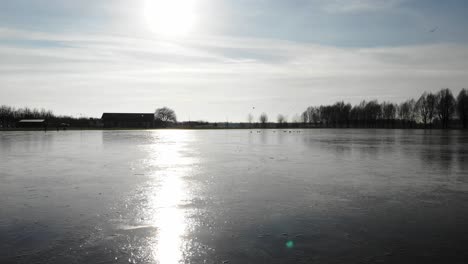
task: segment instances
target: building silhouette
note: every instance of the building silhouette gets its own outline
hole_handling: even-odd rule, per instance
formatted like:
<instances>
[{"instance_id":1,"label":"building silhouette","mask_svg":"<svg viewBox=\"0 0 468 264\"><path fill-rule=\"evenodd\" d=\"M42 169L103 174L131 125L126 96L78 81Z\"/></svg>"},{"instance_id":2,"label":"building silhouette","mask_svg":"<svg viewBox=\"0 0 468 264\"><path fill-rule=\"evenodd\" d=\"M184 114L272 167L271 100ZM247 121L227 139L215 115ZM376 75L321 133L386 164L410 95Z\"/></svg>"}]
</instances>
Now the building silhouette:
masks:
<instances>
[{"instance_id":1,"label":"building silhouette","mask_svg":"<svg viewBox=\"0 0 468 264\"><path fill-rule=\"evenodd\" d=\"M104 128L153 128L155 124L154 117L154 113L103 113L101 118L103 123Z\"/></svg>"}]
</instances>

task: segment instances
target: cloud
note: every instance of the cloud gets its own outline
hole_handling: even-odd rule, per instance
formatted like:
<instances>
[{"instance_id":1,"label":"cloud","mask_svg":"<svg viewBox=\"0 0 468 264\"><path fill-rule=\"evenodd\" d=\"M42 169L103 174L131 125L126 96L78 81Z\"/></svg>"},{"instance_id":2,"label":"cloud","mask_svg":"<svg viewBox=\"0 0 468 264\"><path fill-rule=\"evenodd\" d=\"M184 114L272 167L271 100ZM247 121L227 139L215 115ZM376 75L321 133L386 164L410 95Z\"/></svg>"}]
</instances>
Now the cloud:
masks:
<instances>
[{"instance_id":1,"label":"cloud","mask_svg":"<svg viewBox=\"0 0 468 264\"><path fill-rule=\"evenodd\" d=\"M457 89L468 83L468 46L452 44L440 44L369 48L344 48L272 39L220 37L199 37L180 40L160 39L151 37L86 34L56 34L8 29L0 29L0 97L3 103L20 106L27 105L52 108L59 113L86 113L98 117L102 111L152 111L157 105L168 105L174 107L182 118L217 120L225 120L227 114L230 120L244 120L250 105L274 115L281 113L291 116L309 105L330 103L337 100L348 100L355 103L363 99L374 98L397 101L418 96L423 90L435 90L445 87Z\"/></svg>"},{"instance_id":2,"label":"cloud","mask_svg":"<svg viewBox=\"0 0 468 264\"><path fill-rule=\"evenodd\" d=\"M395 8L401 5L406 0L328 0L324 3L324 10L331 13L352 13L373 11L386 10Z\"/></svg>"}]
</instances>

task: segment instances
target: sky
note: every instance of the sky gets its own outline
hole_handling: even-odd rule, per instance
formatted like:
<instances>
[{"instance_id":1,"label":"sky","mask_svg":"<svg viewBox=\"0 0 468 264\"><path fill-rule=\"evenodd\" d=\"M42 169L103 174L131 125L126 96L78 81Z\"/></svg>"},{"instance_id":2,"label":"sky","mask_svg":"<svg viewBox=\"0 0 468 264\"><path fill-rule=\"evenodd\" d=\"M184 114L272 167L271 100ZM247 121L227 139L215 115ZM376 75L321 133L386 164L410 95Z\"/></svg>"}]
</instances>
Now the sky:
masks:
<instances>
[{"instance_id":1,"label":"sky","mask_svg":"<svg viewBox=\"0 0 468 264\"><path fill-rule=\"evenodd\" d=\"M291 119L307 107L333 103L342 100L356 104L363 100L372 100L400 102L410 98L417 98L424 92L450 88L456 94L468 85L468 1L460 0L162 0L0 0L0 103L17 107L25 106L52 109L55 113L78 116L100 117L103 112L153 112L157 107L167 106L175 110L179 120L232 121L246 121L249 113L257 117L264 111L273 119L280 113Z\"/></svg>"}]
</instances>

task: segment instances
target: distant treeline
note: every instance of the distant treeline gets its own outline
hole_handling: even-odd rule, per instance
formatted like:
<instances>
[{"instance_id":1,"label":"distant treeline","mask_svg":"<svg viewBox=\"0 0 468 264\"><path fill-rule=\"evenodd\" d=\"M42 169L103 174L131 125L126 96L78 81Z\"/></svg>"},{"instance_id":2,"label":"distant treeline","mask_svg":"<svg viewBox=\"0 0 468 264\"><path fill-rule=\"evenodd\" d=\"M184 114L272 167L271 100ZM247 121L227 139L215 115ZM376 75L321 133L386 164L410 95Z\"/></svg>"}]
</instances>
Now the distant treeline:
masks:
<instances>
[{"instance_id":1,"label":"distant treeline","mask_svg":"<svg viewBox=\"0 0 468 264\"><path fill-rule=\"evenodd\" d=\"M350 103L338 102L332 105L318 106L312 106L307 108L301 115L301 121L312 126L323 127L333 127L344 128L348 127L359 128L441 128L458 127L467 128L468 122L468 93L466 89L462 89L455 99L450 89L443 89L436 93L424 93L418 100L410 99L398 104L390 102L384 102L380 103L376 100L364 101L357 105L352 106ZM281 115L278 119L282 119Z\"/></svg>"},{"instance_id":2,"label":"distant treeline","mask_svg":"<svg viewBox=\"0 0 468 264\"><path fill-rule=\"evenodd\" d=\"M200 121L194 122L176 122L175 112L169 108L175 118L171 119L158 118L166 123L164 126L155 126L155 127L178 128L299 128L464 128L468 128L468 91L463 88L455 98L450 89L443 89L434 94L426 92L422 94L418 100L410 99L399 104L391 102L378 102L377 100L363 101L356 106L342 101L332 105L310 106L300 115L296 115L289 123L284 115L278 115L276 122L269 121L266 112L260 115L257 123L253 121L252 113L248 115L248 123L213 123ZM15 128L18 121L25 119L43 119L47 120L46 124L50 127L64 125L79 128L102 128L102 120L97 118L77 118L69 116L55 116L52 111L44 109L16 108L4 105L0 107L0 128ZM161 114L156 111L155 120Z\"/></svg>"},{"instance_id":3,"label":"distant treeline","mask_svg":"<svg viewBox=\"0 0 468 264\"><path fill-rule=\"evenodd\" d=\"M15 128L18 121L25 119L46 119L50 127L62 125L65 125L73 127L92 127L95 122L97 122L97 119L89 118L78 118L70 116L60 116L56 115L50 110L44 109L30 108L26 107L20 108L10 107L12 106L0 105L0 128Z\"/></svg>"},{"instance_id":4,"label":"distant treeline","mask_svg":"<svg viewBox=\"0 0 468 264\"><path fill-rule=\"evenodd\" d=\"M278 128L288 127L291 128L467 128L468 124L468 91L463 88L455 99L450 89L443 89L434 94L429 92L423 93L418 100L412 99L407 100L399 104L391 102L380 102L377 100L363 101L357 105L352 105L343 101L337 102L332 105L310 106L301 114L292 118L291 122L288 122L286 117L280 113L277 117L276 122L269 121L267 114L263 112L258 119L258 123L253 122L253 117L250 113L247 118L249 127ZM239 125L245 128L245 123Z\"/></svg>"}]
</instances>

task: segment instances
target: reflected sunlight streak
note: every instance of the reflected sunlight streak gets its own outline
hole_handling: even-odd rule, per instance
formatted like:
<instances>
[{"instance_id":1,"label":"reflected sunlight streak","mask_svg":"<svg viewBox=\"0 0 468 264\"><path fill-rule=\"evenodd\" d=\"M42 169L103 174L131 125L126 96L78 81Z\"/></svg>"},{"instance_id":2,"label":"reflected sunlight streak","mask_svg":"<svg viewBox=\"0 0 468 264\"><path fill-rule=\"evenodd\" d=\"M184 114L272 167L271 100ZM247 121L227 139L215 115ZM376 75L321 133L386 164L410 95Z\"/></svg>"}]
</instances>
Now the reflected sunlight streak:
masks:
<instances>
[{"instance_id":1,"label":"reflected sunlight streak","mask_svg":"<svg viewBox=\"0 0 468 264\"><path fill-rule=\"evenodd\" d=\"M185 150L185 142L189 140L190 134L179 131L165 131L154 134L156 143L151 146L151 162L156 168L154 178L159 182L158 186L148 198L151 208L155 209L150 216L152 224L158 229L157 238L153 247L153 257L157 263L164 264L181 262L183 257L183 250L184 242L183 237L187 231L187 223L184 210L179 207L186 201L188 194L183 178L188 174L191 169L191 165L195 164L195 159L190 157L184 156L181 152Z\"/></svg>"}]
</instances>

